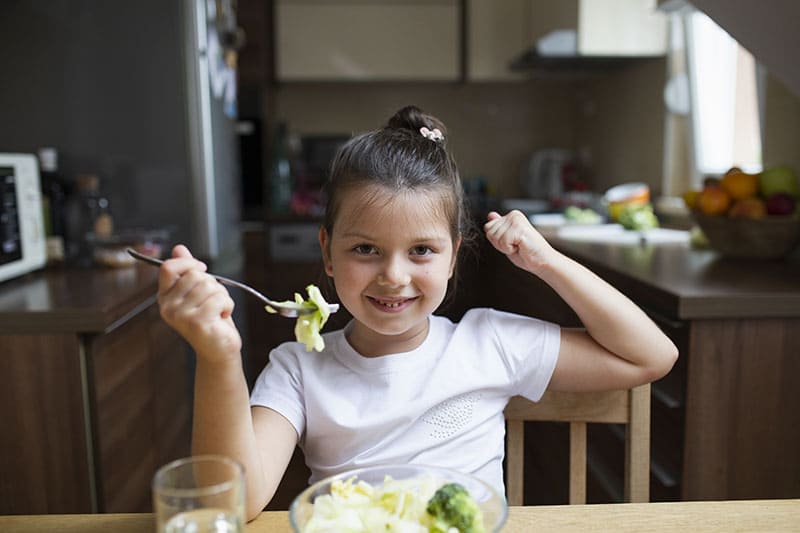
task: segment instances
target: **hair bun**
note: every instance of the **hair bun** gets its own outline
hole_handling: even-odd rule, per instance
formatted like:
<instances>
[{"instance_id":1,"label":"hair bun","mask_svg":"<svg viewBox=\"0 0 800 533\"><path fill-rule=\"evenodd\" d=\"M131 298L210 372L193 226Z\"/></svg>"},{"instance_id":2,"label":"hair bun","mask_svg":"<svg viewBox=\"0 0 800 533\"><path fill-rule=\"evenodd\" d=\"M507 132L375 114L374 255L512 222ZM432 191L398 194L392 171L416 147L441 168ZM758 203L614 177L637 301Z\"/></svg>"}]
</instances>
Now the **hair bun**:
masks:
<instances>
[{"instance_id":1,"label":"hair bun","mask_svg":"<svg viewBox=\"0 0 800 533\"><path fill-rule=\"evenodd\" d=\"M386 127L392 129L406 129L414 132L414 134L422 136L420 132L421 128L425 128L428 130L438 130L445 139L447 137L447 130L443 123L437 118L424 112L416 106L411 105L402 108L393 115L389 120ZM444 139L440 139L442 143Z\"/></svg>"}]
</instances>

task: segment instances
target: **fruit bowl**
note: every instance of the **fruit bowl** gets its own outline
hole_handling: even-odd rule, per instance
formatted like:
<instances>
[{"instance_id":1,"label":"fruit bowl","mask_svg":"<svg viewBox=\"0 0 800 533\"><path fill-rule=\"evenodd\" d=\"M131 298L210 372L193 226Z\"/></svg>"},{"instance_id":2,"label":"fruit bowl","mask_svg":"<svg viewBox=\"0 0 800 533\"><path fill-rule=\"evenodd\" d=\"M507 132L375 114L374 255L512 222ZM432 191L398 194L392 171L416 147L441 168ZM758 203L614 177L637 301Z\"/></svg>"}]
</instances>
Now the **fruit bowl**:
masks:
<instances>
[{"instance_id":1,"label":"fruit bowl","mask_svg":"<svg viewBox=\"0 0 800 533\"><path fill-rule=\"evenodd\" d=\"M791 253L800 241L800 219L792 215L783 216L771 215L760 218L730 217L722 215L707 215L693 210L692 216L707 238L710 247L724 256L740 258L767 259L780 259Z\"/></svg>"},{"instance_id":2,"label":"fruit bowl","mask_svg":"<svg viewBox=\"0 0 800 533\"><path fill-rule=\"evenodd\" d=\"M487 533L500 531L507 518L508 508L505 498L491 486L479 478L452 470L443 468L418 465L405 464L403 465L383 465L351 470L320 480L303 491L293 501L289 510L290 521L294 532L299 533L303 532L314 511L314 501L318 496L330 494L332 483L337 480L342 481L355 477L357 481L363 481L376 488L382 485L386 476L390 476L393 480L413 482L420 479L420 487L427 483L433 482L437 487L442 484L453 482L461 484L469 492L480 508L483 516L484 528Z\"/></svg>"}]
</instances>

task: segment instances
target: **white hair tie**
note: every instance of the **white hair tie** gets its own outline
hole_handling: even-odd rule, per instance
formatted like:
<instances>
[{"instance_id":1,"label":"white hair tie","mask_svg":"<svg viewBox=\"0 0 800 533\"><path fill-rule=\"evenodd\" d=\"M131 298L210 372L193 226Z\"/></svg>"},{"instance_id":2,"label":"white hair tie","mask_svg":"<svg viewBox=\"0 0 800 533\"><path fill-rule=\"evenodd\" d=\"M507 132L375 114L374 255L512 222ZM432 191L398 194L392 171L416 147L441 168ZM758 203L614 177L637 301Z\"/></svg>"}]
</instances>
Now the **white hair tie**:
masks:
<instances>
[{"instance_id":1,"label":"white hair tie","mask_svg":"<svg viewBox=\"0 0 800 533\"><path fill-rule=\"evenodd\" d=\"M432 141L438 142L444 140L444 137L442 133L437 127L432 130L425 127L421 127L420 132L422 136Z\"/></svg>"}]
</instances>

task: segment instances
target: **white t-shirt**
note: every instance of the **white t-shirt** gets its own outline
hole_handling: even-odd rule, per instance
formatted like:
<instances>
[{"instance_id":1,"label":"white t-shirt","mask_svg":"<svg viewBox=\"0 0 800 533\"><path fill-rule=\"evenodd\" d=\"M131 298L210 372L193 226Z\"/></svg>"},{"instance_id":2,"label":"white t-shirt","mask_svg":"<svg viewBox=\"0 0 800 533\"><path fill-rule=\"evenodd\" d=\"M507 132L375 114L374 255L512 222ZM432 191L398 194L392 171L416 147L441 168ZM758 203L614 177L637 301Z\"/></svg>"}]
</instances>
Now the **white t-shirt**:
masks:
<instances>
[{"instance_id":1,"label":"white t-shirt","mask_svg":"<svg viewBox=\"0 0 800 533\"><path fill-rule=\"evenodd\" d=\"M301 343L285 342L270 353L270 361L255 382L250 405L266 406L282 414L296 429L311 475L310 482L350 469L389 463L434 465L476 475L504 494L502 466L505 430L503 411L510 397L520 394L536 402L544 393L556 364L561 339L558 325L528 317L487 309L472 309L456 325L445 317L431 316L429 334L423 343L413 351L370 358L360 356L345 339L348 328L324 334L325 348L322 352L307 352Z\"/></svg>"}]
</instances>

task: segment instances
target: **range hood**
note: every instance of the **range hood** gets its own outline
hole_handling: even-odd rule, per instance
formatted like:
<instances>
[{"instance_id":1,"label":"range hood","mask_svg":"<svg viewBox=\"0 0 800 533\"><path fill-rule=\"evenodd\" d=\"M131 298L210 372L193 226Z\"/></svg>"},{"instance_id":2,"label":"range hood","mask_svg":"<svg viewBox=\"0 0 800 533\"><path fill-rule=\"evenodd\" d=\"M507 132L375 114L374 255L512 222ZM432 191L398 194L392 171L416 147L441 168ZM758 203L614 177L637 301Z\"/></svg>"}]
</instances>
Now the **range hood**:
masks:
<instances>
[{"instance_id":1,"label":"range hood","mask_svg":"<svg viewBox=\"0 0 800 533\"><path fill-rule=\"evenodd\" d=\"M554 29L541 33L532 45L512 60L510 67L512 71L519 72L542 70L572 70L589 71L606 70L666 56L667 48L667 16L657 9L656 0L578 0L572 21L576 27L561 29Z\"/></svg>"},{"instance_id":2,"label":"range hood","mask_svg":"<svg viewBox=\"0 0 800 533\"><path fill-rule=\"evenodd\" d=\"M577 32L573 30L555 30L541 39L533 46L512 60L509 67L513 72L558 71L600 72L623 67L640 62L664 57L666 52L647 54L591 54L579 53L577 45Z\"/></svg>"}]
</instances>

